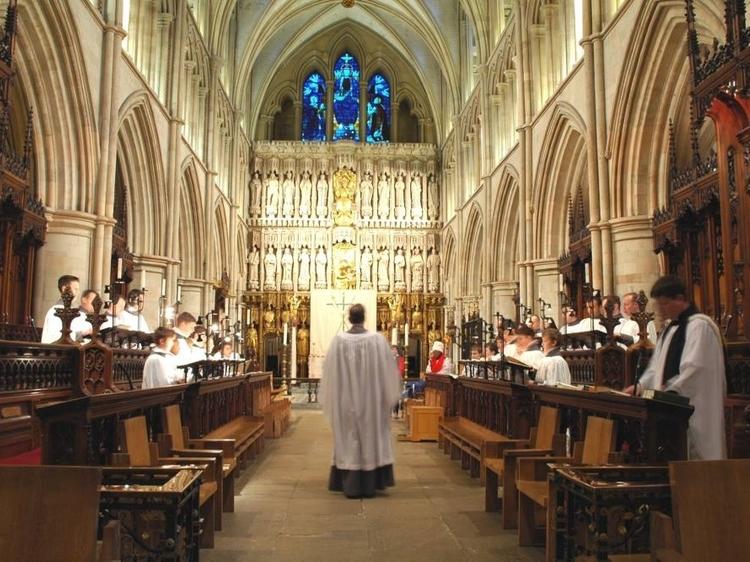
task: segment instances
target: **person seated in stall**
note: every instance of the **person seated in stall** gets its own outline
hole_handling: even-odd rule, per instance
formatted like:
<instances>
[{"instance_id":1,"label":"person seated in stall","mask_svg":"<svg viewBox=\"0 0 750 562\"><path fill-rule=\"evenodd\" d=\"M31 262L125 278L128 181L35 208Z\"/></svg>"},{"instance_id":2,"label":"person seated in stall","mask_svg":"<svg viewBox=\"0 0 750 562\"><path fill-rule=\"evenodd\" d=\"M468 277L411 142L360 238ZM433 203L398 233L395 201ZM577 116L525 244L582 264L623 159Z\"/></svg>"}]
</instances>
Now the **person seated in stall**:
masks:
<instances>
[{"instance_id":1,"label":"person seated in stall","mask_svg":"<svg viewBox=\"0 0 750 562\"><path fill-rule=\"evenodd\" d=\"M520 325L516 330L516 343L513 358L524 363L534 369L537 369L540 362L544 355L540 349L532 329L525 325Z\"/></svg>"},{"instance_id":2,"label":"person seated in stall","mask_svg":"<svg viewBox=\"0 0 750 562\"><path fill-rule=\"evenodd\" d=\"M634 292L624 294L622 301L622 313L625 318L632 319L632 316L641 312L638 300L638 295ZM650 320L647 325L647 331L650 342L655 344L657 340L657 336L656 327L654 321ZM634 338L634 342L638 342L640 338L640 333L638 330Z\"/></svg>"},{"instance_id":3,"label":"person seated in stall","mask_svg":"<svg viewBox=\"0 0 750 562\"><path fill-rule=\"evenodd\" d=\"M543 385L555 385L559 383L571 384L571 377L569 367L562 355L559 347L560 335L558 330L548 328L543 331L542 336L542 344L544 356L539 363L533 383Z\"/></svg>"},{"instance_id":4,"label":"person seated in stall","mask_svg":"<svg viewBox=\"0 0 750 562\"><path fill-rule=\"evenodd\" d=\"M121 296L118 295L115 299L105 311L106 317L105 322L101 325L100 330L104 330L113 328L117 326L117 318L119 315L125 308L125 299Z\"/></svg>"},{"instance_id":5,"label":"person seated in stall","mask_svg":"<svg viewBox=\"0 0 750 562\"><path fill-rule=\"evenodd\" d=\"M532 314L529 318L527 322L527 326L528 326L534 331L535 337L540 337L543 330L542 322L540 317L536 314Z\"/></svg>"},{"instance_id":6,"label":"person seated in stall","mask_svg":"<svg viewBox=\"0 0 750 562\"><path fill-rule=\"evenodd\" d=\"M574 334L583 331L583 327L581 321L578 317L575 308L571 307L563 307L563 318L564 324L559 331L562 334Z\"/></svg>"},{"instance_id":7,"label":"person seated in stall","mask_svg":"<svg viewBox=\"0 0 750 562\"><path fill-rule=\"evenodd\" d=\"M128 292L127 299L127 305L117 318L118 327L132 331L137 331L145 333L152 333L145 318L141 313L144 301L144 294L142 290L138 289L133 289Z\"/></svg>"},{"instance_id":8,"label":"person seated in stall","mask_svg":"<svg viewBox=\"0 0 750 562\"><path fill-rule=\"evenodd\" d=\"M603 310L606 311L608 306L612 304L612 317L620 322L614 328L613 332L616 340L620 346L626 348L635 342L639 332L639 326L635 321L624 317L621 313L621 302L619 296L613 294L605 297L603 301Z\"/></svg>"},{"instance_id":9,"label":"person seated in stall","mask_svg":"<svg viewBox=\"0 0 750 562\"><path fill-rule=\"evenodd\" d=\"M185 382L184 374L178 370L176 353L178 346L175 333L171 328L160 327L154 333L153 338L155 346L146 360L144 365L142 389L148 389L162 387Z\"/></svg>"},{"instance_id":10,"label":"person seated in stall","mask_svg":"<svg viewBox=\"0 0 750 562\"><path fill-rule=\"evenodd\" d=\"M515 357L516 351L516 335L513 328L508 328L504 331L503 342L504 340L503 351L503 355L507 357Z\"/></svg>"},{"instance_id":11,"label":"person seated in stall","mask_svg":"<svg viewBox=\"0 0 750 562\"><path fill-rule=\"evenodd\" d=\"M41 338L41 343L53 343L60 339L62 332L62 321L55 313L57 309L63 308L63 302L61 298L47 311L44 321ZM80 341L86 336L91 335L91 326L86 320L85 313L79 311L79 316L73 319L71 323L71 338L75 341ZM71 275L63 275L58 280L58 289L61 294L66 291L70 291L74 295L73 303L77 298L80 291L80 282L78 277Z\"/></svg>"},{"instance_id":12,"label":"person seated in stall","mask_svg":"<svg viewBox=\"0 0 750 562\"><path fill-rule=\"evenodd\" d=\"M82 337L82 341L87 342L91 340L89 336L94 329L88 319L88 315L94 314L94 308L93 304L95 299L100 296L94 289L87 289L82 294L80 299L79 316L73 319L71 323L71 329L74 333L83 334L87 334Z\"/></svg>"},{"instance_id":13,"label":"person seated in stall","mask_svg":"<svg viewBox=\"0 0 750 562\"><path fill-rule=\"evenodd\" d=\"M498 346L496 342L491 342L485 345L485 356L486 360L491 361L500 361L502 358L502 353L500 353Z\"/></svg>"},{"instance_id":14,"label":"person seated in stall","mask_svg":"<svg viewBox=\"0 0 750 562\"><path fill-rule=\"evenodd\" d=\"M219 351L212 356L212 359L216 360L237 361L241 361L242 357L238 353L233 350L233 344L231 339L226 339L221 343Z\"/></svg>"}]
</instances>

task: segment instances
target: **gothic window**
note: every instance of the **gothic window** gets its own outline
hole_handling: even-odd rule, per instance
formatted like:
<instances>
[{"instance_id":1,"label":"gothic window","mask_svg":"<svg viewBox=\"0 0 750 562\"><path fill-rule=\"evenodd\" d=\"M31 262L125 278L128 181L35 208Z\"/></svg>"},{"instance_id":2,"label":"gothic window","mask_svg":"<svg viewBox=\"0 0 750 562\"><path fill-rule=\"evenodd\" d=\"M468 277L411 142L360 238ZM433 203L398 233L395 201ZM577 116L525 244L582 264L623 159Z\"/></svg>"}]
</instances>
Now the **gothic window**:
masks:
<instances>
[{"instance_id":1,"label":"gothic window","mask_svg":"<svg viewBox=\"0 0 750 562\"><path fill-rule=\"evenodd\" d=\"M389 82L382 74L376 73L370 79L368 85L367 126L367 137L366 139L368 143L379 142L386 142L390 140L391 113L391 95Z\"/></svg>"},{"instance_id":2,"label":"gothic window","mask_svg":"<svg viewBox=\"0 0 750 562\"><path fill-rule=\"evenodd\" d=\"M347 139L359 141L360 109L359 105L360 99L359 81L360 71L358 62L350 53L346 52L339 58L334 67L333 118L333 140L342 140Z\"/></svg>"},{"instance_id":3,"label":"gothic window","mask_svg":"<svg viewBox=\"0 0 750 562\"><path fill-rule=\"evenodd\" d=\"M308 76L303 85L302 97L303 101L302 130L302 141L326 141L326 87L325 80L321 74L317 72L313 72Z\"/></svg>"}]
</instances>

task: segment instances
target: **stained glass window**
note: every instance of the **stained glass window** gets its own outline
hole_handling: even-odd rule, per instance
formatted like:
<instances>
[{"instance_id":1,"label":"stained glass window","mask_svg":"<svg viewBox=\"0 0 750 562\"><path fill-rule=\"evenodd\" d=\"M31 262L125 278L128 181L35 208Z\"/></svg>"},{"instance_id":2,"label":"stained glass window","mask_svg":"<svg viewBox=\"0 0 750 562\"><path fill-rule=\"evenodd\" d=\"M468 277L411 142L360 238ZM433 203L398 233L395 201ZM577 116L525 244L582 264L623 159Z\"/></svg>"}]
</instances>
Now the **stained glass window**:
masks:
<instances>
[{"instance_id":1,"label":"stained glass window","mask_svg":"<svg viewBox=\"0 0 750 562\"><path fill-rule=\"evenodd\" d=\"M367 143L382 142L390 141L391 110L391 95L389 81L380 73L372 75L368 84L367 125L367 139Z\"/></svg>"},{"instance_id":2,"label":"stained glass window","mask_svg":"<svg viewBox=\"0 0 750 562\"><path fill-rule=\"evenodd\" d=\"M303 101L302 124L302 141L326 141L326 85L324 77L319 72L313 72L308 76L303 85L302 97Z\"/></svg>"},{"instance_id":3,"label":"stained glass window","mask_svg":"<svg viewBox=\"0 0 750 562\"><path fill-rule=\"evenodd\" d=\"M359 110L360 94L359 85L360 71L358 62L350 53L346 52L339 58L334 67L333 119L333 140L340 140L347 139L359 141L359 129L360 119Z\"/></svg>"}]
</instances>

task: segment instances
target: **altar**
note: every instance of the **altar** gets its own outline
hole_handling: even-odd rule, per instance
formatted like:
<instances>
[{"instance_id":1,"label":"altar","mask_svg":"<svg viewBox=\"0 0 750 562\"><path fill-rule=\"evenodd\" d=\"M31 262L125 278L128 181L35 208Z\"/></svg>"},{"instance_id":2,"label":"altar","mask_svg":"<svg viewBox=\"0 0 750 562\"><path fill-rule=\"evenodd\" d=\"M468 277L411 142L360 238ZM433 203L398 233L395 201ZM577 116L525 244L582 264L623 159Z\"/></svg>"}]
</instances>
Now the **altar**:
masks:
<instances>
[{"instance_id":1,"label":"altar","mask_svg":"<svg viewBox=\"0 0 750 562\"><path fill-rule=\"evenodd\" d=\"M366 313L365 327L370 331L377 331L377 290L367 290L312 289L310 293L310 341L309 374L310 378L321 378L323 362L330 343L336 334L349 329L350 325L347 319L348 308L353 304L360 303L365 307Z\"/></svg>"}]
</instances>

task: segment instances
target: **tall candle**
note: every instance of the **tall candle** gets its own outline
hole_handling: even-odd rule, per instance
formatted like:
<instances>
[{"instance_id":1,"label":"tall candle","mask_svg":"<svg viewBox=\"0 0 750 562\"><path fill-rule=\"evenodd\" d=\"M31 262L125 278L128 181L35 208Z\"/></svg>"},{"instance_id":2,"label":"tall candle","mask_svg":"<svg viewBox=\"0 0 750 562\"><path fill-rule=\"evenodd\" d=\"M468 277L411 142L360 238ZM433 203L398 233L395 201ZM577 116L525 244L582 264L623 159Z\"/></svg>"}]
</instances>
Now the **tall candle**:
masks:
<instances>
[{"instance_id":1,"label":"tall candle","mask_svg":"<svg viewBox=\"0 0 750 562\"><path fill-rule=\"evenodd\" d=\"M398 345L397 338L398 331L396 326L395 328L395 325L392 329L391 338L391 344L395 346Z\"/></svg>"},{"instance_id":2,"label":"tall candle","mask_svg":"<svg viewBox=\"0 0 750 562\"><path fill-rule=\"evenodd\" d=\"M118 258L117 265L117 280L118 280L122 279L123 271L123 260L122 258Z\"/></svg>"},{"instance_id":3,"label":"tall candle","mask_svg":"<svg viewBox=\"0 0 750 562\"><path fill-rule=\"evenodd\" d=\"M140 273L140 288L145 288L146 286L146 274L145 269L142 269Z\"/></svg>"},{"instance_id":4,"label":"tall candle","mask_svg":"<svg viewBox=\"0 0 750 562\"><path fill-rule=\"evenodd\" d=\"M296 380L297 374L297 349L296 344L297 330L296 326L292 326L291 335L292 339L291 344L291 378Z\"/></svg>"},{"instance_id":5,"label":"tall candle","mask_svg":"<svg viewBox=\"0 0 750 562\"><path fill-rule=\"evenodd\" d=\"M287 345L288 337L288 324L285 322L283 326L283 345Z\"/></svg>"},{"instance_id":6,"label":"tall candle","mask_svg":"<svg viewBox=\"0 0 750 562\"><path fill-rule=\"evenodd\" d=\"M559 275L559 290L562 291L564 290L564 277L562 273L560 274Z\"/></svg>"},{"instance_id":7,"label":"tall candle","mask_svg":"<svg viewBox=\"0 0 750 562\"><path fill-rule=\"evenodd\" d=\"M404 343L405 347L408 347L409 343L409 325L410 324L406 323L404 329Z\"/></svg>"},{"instance_id":8,"label":"tall candle","mask_svg":"<svg viewBox=\"0 0 750 562\"><path fill-rule=\"evenodd\" d=\"M163 296L167 295L166 294L166 278L163 278L162 280L161 287L161 291L160 295Z\"/></svg>"},{"instance_id":9,"label":"tall candle","mask_svg":"<svg viewBox=\"0 0 750 562\"><path fill-rule=\"evenodd\" d=\"M590 283L590 271L591 265L588 261L586 264L585 262L585 281L586 283Z\"/></svg>"},{"instance_id":10,"label":"tall candle","mask_svg":"<svg viewBox=\"0 0 750 562\"><path fill-rule=\"evenodd\" d=\"M182 287L179 285L178 284L177 291L177 301L180 302L183 300L181 298L182 294Z\"/></svg>"}]
</instances>

